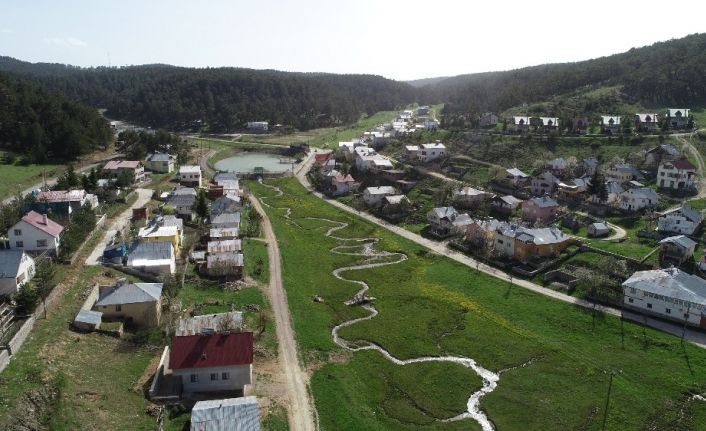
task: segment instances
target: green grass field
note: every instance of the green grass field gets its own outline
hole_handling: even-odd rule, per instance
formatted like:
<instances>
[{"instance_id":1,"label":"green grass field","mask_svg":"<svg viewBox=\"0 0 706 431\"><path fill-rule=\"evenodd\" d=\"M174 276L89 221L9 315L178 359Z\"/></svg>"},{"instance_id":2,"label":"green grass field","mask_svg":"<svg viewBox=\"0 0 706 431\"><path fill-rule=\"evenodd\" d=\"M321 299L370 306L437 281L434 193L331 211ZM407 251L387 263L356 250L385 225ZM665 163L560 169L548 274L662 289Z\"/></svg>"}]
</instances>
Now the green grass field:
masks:
<instances>
[{"instance_id":1,"label":"green grass field","mask_svg":"<svg viewBox=\"0 0 706 431\"><path fill-rule=\"evenodd\" d=\"M336 235L348 237L376 236L382 238L378 249L405 252L410 259L397 265L345 273L346 277L368 282L379 316L342 329L339 334L348 341L365 340L376 343L402 359L426 355L456 354L474 358L481 366L502 373L497 389L481 400L481 407L498 429L601 429L608 384L608 372L619 372L613 382L606 430L668 429L702 429L706 427L706 402L691 400L690 394L706 391L706 352L689 344L681 345L679 339L611 317L600 315L544 297L478 273L444 257L429 254L425 249L325 204L309 194L292 179L275 182L286 191L285 197L264 199L275 206L290 206L300 228L284 219L282 210L268 208L280 245L283 261L283 275L298 343L307 366L313 368L312 389L323 430L478 429L477 424L469 420L453 423L438 422L463 411L467 398L481 383L472 371L450 364L394 366L375 351L352 353L332 343L331 327L350 318L365 316L367 311L342 305L359 287L332 277L331 270L360 261L355 257L328 253L338 242L322 235L331 224L301 217L324 217L351 223ZM250 189L259 196L273 196L272 191L252 182ZM312 302L314 293L323 296L325 303Z\"/></svg>"},{"instance_id":2,"label":"green grass field","mask_svg":"<svg viewBox=\"0 0 706 431\"><path fill-rule=\"evenodd\" d=\"M42 182L43 174L48 178L62 173L64 169L64 165L33 165L23 166L2 164L0 167L0 199L4 199L16 194L33 185Z\"/></svg>"}]
</instances>

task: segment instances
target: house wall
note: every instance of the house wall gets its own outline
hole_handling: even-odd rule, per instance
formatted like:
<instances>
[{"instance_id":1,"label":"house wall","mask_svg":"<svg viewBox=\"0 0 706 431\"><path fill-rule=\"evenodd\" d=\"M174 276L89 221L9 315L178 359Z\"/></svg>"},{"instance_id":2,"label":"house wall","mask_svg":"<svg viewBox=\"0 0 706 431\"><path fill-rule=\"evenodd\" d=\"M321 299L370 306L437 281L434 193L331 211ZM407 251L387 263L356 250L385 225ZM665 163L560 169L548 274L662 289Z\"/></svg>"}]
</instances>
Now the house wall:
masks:
<instances>
[{"instance_id":1,"label":"house wall","mask_svg":"<svg viewBox=\"0 0 706 431\"><path fill-rule=\"evenodd\" d=\"M522 210L522 216L523 220L532 221L540 221L546 223L552 220L555 216L557 212L557 207L540 207L531 203L528 200L528 203L523 205Z\"/></svg>"},{"instance_id":2,"label":"house wall","mask_svg":"<svg viewBox=\"0 0 706 431\"><path fill-rule=\"evenodd\" d=\"M658 170L657 183L660 188L665 188L677 190L683 188L691 188L694 184L694 171L673 169L666 168L664 165L660 165Z\"/></svg>"},{"instance_id":3,"label":"house wall","mask_svg":"<svg viewBox=\"0 0 706 431\"><path fill-rule=\"evenodd\" d=\"M658 220L658 232L679 233L688 235L692 235L697 229L698 225L680 214L673 213L660 217Z\"/></svg>"},{"instance_id":4,"label":"house wall","mask_svg":"<svg viewBox=\"0 0 706 431\"><path fill-rule=\"evenodd\" d=\"M160 276L164 275L173 274L175 273L175 260L171 259L170 263L164 263L158 262L154 264L150 265L135 265L128 262L128 267L132 268L136 270Z\"/></svg>"},{"instance_id":5,"label":"house wall","mask_svg":"<svg viewBox=\"0 0 706 431\"><path fill-rule=\"evenodd\" d=\"M515 241L515 250L514 257L517 259L522 261L527 260L532 257L547 257L559 253L568 247L570 241L564 241L560 243L548 244L541 244L527 243L520 241Z\"/></svg>"},{"instance_id":6,"label":"house wall","mask_svg":"<svg viewBox=\"0 0 706 431\"><path fill-rule=\"evenodd\" d=\"M21 220L8 230L8 236L10 243L10 248L28 251L49 251L50 254L57 255L60 243L60 240L37 228L22 220ZM46 247L37 247L37 240L46 240ZM22 241L22 247L17 247L17 241ZM20 229L20 235L15 234L15 230Z\"/></svg>"},{"instance_id":7,"label":"house wall","mask_svg":"<svg viewBox=\"0 0 706 431\"><path fill-rule=\"evenodd\" d=\"M155 172L166 173L170 173L174 171L175 165L173 160L168 161L146 161L145 166L150 170Z\"/></svg>"},{"instance_id":8,"label":"house wall","mask_svg":"<svg viewBox=\"0 0 706 431\"><path fill-rule=\"evenodd\" d=\"M198 368L172 369L173 376L181 376L184 393L237 390L243 390L246 385L252 384L252 364L243 365L218 367ZM222 380L222 373L228 372L230 377L226 380ZM197 382L191 382L191 375L197 375ZM217 380L211 380L211 373L216 373Z\"/></svg>"},{"instance_id":9,"label":"house wall","mask_svg":"<svg viewBox=\"0 0 706 431\"><path fill-rule=\"evenodd\" d=\"M146 327L152 327L158 325L161 317L161 301L127 304L102 306L94 305L92 309L103 313L103 319L131 319L136 325ZM120 311L116 310L120 306Z\"/></svg>"},{"instance_id":10,"label":"house wall","mask_svg":"<svg viewBox=\"0 0 706 431\"><path fill-rule=\"evenodd\" d=\"M194 185L201 188L201 173L179 173L179 182L184 185Z\"/></svg>"},{"instance_id":11,"label":"house wall","mask_svg":"<svg viewBox=\"0 0 706 431\"><path fill-rule=\"evenodd\" d=\"M501 255L508 257L514 257L515 253L515 240L513 237L509 237L501 233L497 233L495 237L494 250Z\"/></svg>"},{"instance_id":12,"label":"house wall","mask_svg":"<svg viewBox=\"0 0 706 431\"><path fill-rule=\"evenodd\" d=\"M142 240L149 242L155 242L168 241L172 242L175 252L179 251L180 243L180 238L178 234L173 235L155 236L146 237L142 237Z\"/></svg>"},{"instance_id":13,"label":"house wall","mask_svg":"<svg viewBox=\"0 0 706 431\"><path fill-rule=\"evenodd\" d=\"M646 314L654 315L668 319L687 323L693 326L702 326L702 319L703 305L697 304L687 304L683 302L678 303L672 298L662 296L660 297L638 289L625 286L623 289L624 295L624 305Z\"/></svg>"}]
</instances>

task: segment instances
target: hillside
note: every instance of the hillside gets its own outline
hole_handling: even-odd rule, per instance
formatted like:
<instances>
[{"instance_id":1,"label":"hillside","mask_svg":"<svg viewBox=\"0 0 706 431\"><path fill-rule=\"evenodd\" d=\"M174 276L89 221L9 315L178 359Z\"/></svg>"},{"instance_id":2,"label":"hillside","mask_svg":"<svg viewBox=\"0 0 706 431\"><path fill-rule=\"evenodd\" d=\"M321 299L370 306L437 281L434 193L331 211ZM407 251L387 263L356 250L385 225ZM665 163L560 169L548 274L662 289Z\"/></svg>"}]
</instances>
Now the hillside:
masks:
<instances>
[{"instance_id":1,"label":"hillside","mask_svg":"<svg viewBox=\"0 0 706 431\"><path fill-rule=\"evenodd\" d=\"M676 105L701 106L706 105L706 77L702 72L706 67L706 34L698 34L679 39L656 43L650 46L632 49L625 53L573 63L543 65L508 71L481 73L451 77L424 87L433 96L446 102L445 113L450 114L467 112L502 111L512 107L547 101L564 94L613 87L620 88L620 104L640 104L646 107L659 107L672 104ZM563 114L561 106L555 106L545 113L559 116Z\"/></svg>"},{"instance_id":2,"label":"hillside","mask_svg":"<svg viewBox=\"0 0 706 431\"><path fill-rule=\"evenodd\" d=\"M50 93L31 83L0 73L0 147L26 156L24 162L43 163L50 161L68 161L108 143L113 135L107 123L96 110L66 99L60 95Z\"/></svg>"},{"instance_id":3,"label":"hillside","mask_svg":"<svg viewBox=\"0 0 706 431\"><path fill-rule=\"evenodd\" d=\"M107 109L107 115L147 126L183 130L233 131L248 121L268 120L271 124L280 123L293 126L301 130L352 123L365 114L370 115L380 111L397 109L415 100L415 89L407 84L371 75L341 75L317 73L300 73L234 68L187 68L164 65L152 65L111 68L81 68L65 65L24 62L7 57L0 57L0 69L29 78L51 90L62 92L71 98L93 106Z\"/></svg>"}]
</instances>

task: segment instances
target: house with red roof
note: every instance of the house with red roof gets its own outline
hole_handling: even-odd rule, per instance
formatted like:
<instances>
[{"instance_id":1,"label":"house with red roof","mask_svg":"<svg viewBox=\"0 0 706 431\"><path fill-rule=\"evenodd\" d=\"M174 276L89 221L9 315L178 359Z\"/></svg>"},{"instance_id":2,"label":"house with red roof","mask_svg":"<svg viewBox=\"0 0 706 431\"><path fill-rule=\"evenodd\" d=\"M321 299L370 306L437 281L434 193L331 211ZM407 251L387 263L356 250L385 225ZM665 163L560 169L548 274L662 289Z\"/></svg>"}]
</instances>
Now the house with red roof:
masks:
<instances>
[{"instance_id":1,"label":"house with red roof","mask_svg":"<svg viewBox=\"0 0 706 431\"><path fill-rule=\"evenodd\" d=\"M106 175L107 178L117 178L126 173L131 176L133 184L139 184L145 180L145 172L144 167L141 161L111 160L103 167L103 171Z\"/></svg>"},{"instance_id":2,"label":"house with red roof","mask_svg":"<svg viewBox=\"0 0 706 431\"><path fill-rule=\"evenodd\" d=\"M331 183L331 194L334 196L339 196L348 194L357 189L359 185L355 180L350 174L345 175L339 174L332 178Z\"/></svg>"},{"instance_id":3,"label":"house with red roof","mask_svg":"<svg viewBox=\"0 0 706 431\"><path fill-rule=\"evenodd\" d=\"M679 159L671 161L665 161L660 164L657 175L657 184L661 189L682 190L694 190L696 181L696 167L686 159Z\"/></svg>"},{"instance_id":4,"label":"house with red roof","mask_svg":"<svg viewBox=\"0 0 706 431\"><path fill-rule=\"evenodd\" d=\"M36 253L47 252L53 255L58 255L60 240L64 227L48 218L46 214L41 214L34 211L30 211L18 222L8 230L8 236L11 248Z\"/></svg>"},{"instance_id":5,"label":"house with red roof","mask_svg":"<svg viewBox=\"0 0 706 431\"><path fill-rule=\"evenodd\" d=\"M253 347L253 332L218 333L214 332L195 335L181 336L174 336L168 354L168 366L165 372L181 379L182 391L182 396L188 398L194 396L201 397L207 393L218 392L234 392L241 395L246 385L250 385L252 381Z\"/></svg>"}]
</instances>

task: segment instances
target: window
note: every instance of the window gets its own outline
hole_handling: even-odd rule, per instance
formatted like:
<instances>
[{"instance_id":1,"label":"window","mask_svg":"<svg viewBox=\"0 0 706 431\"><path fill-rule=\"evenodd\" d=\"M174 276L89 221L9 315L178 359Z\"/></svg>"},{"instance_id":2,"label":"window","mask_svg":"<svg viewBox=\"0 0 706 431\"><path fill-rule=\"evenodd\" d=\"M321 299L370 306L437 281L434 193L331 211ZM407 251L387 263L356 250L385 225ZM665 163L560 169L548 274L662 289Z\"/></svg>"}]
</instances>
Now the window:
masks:
<instances>
[{"instance_id":1,"label":"window","mask_svg":"<svg viewBox=\"0 0 706 431\"><path fill-rule=\"evenodd\" d=\"M646 304L648 309L652 309L652 304L650 303L648 303Z\"/></svg>"},{"instance_id":2,"label":"window","mask_svg":"<svg viewBox=\"0 0 706 431\"><path fill-rule=\"evenodd\" d=\"M16 241L16 247L19 248L23 248L23 241Z\"/></svg>"},{"instance_id":3,"label":"window","mask_svg":"<svg viewBox=\"0 0 706 431\"><path fill-rule=\"evenodd\" d=\"M22 234L22 233L21 229L14 229L14 235L19 236L23 235Z\"/></svg>"},{"instance_id":4,"label":"window","mask_svg":"<svg viewBox=\"0 0 706 431\"><path fill-rule=\"evenodd\" d=\"M121 310L121 305L119 304L117 305L116 306L116 311L120 312Z\"/></svg>"},{"instance_id":5,"label":"window","mask_svg":"<svg viewBox=\"0 0 706 431\"><path fill-rule=\"evenodd\" d=\"M670 308L666 308L665 310L667 314L671 314L671 310Z\"/></svg>"},{"instance_id":6,"label":"window","mask_svg":"<svg viewBox=\"0 0 706 431\"><path fill-rule=\"evenodd\" d=\"M47 240L45 239L41 239L43 240L37 240L37 247L43 247L41 248L47 247Z\"/></svg>"},{"instance_id":7,"label":"window","mask_svg":"<svg viewBox=\"0 0 706 431\"><path fill-rule=\"evenodd\" d=\"M633 303L633 298L628 298L628 302L631 303Z\"/></svg>"},{"instance_id":8,"label":"window","mask_svg":"<svg viewBox=\"0 0 706 431\"><path fill-rule=\"evenodd\" d=\"M190 377L190 382L193 383L198 383L198 375L196 374L191 374Z\"/></svg>"},{"instance_id":9,"label":"window","mask_svg":"<svg viewBox=\"0 0 706 431\"><path fill-rule=\"evenodd\" d=\"M216 373L211 373L210 375L210 379L211 381L215 381L218 380L218 374Z\"/></svg>"},{"instance_id":10,"label":"window","mask_svg":"<svg viewBox=\"0 0 706 431\"><path fill-rule=\"evenodd\" d=\"M223 372L221 376L221 379L224 380L229 380L230 376L230 373L228 372Z\"/></svg>"}]
</instances>

